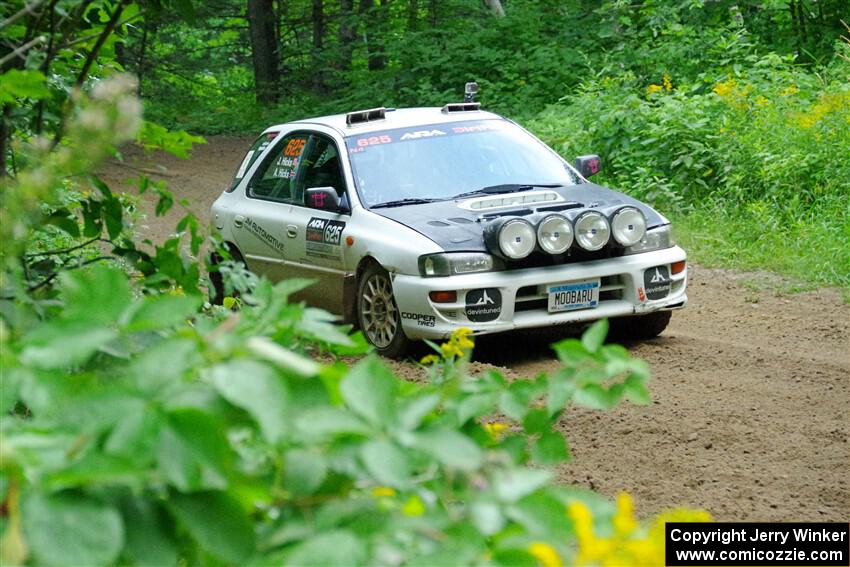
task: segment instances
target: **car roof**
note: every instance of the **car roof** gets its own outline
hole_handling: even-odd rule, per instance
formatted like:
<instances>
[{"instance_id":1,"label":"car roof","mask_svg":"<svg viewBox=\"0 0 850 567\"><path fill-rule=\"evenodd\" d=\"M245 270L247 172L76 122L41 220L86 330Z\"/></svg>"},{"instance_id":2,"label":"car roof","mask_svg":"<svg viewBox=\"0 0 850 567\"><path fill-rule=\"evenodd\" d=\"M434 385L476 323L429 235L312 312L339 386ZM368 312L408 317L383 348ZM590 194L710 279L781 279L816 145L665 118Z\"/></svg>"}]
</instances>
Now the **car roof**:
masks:
<instances>
[{"instance_id":1,"label":"car roof","mask_svg":"<svg viewBox=\"0 0 850 567\"><path fill-rule=\"evenodd\" d=\"M421 107L419 108L387 109L385 114L386 118L347 125L346 120L347 114L341 114L304 119L269 127L266 131L278 131L288 126L295 125L321 125L333 128L345 137L371 132L393 129L464 121L469 120L496 119L505 120L500 116L490 112L478 110L470 111L443 112L441 107Z\"/></svg>"}]
</instances>

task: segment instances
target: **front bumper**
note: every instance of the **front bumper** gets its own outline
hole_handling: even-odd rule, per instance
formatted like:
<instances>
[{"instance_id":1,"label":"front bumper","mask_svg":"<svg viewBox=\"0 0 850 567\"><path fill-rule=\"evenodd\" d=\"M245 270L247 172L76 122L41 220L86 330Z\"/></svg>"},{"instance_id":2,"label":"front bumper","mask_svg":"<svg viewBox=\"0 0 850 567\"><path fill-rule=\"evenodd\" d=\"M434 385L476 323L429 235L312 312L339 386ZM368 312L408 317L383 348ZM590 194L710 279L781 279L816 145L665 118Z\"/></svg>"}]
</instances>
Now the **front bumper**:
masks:
<instances>
[{"instance_id":1,"label":"front bumper","mask_svg":"<svg viewBox=\"0 0 850 567\"><path fill-rule=\"evenodd\" d=\"M665 297L653 300L647 298L644 288L644 274L647 269L666 266L669 274L671 264L686 260L686 252L677 246L662 250L601 260L522 270L492 272L435 278L396 274L393 279L394 296L402 317L402 327L410 339L439 339L448 337L458 327L468 327L476 334L494 333L517 329L585 322L605 318L644 314L660 310L682 308L686 303L687 268L677 274L670 274L670 290ZM599 277L601 282L598 306L594 308L555 313L548 313L547 285L580 281ZM485 318L496 317L486 322L470 320L466 295L471 292L470 298L480 299L483 290L494 290L500 292L488 294L496 297L501 296L500 305L492 303L493 311ZM457 291L456 303L435 303L428 298L431 291Z\"/></svg>"}]
</instances>

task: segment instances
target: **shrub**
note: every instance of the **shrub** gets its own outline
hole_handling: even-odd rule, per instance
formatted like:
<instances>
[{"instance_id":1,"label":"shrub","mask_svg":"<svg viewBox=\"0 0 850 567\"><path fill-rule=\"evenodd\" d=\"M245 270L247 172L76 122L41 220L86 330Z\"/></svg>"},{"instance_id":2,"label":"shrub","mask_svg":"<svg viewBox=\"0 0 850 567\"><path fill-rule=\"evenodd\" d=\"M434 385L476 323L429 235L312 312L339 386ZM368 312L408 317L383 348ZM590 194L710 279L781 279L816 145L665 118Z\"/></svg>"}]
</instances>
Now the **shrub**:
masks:
<instances>
[{"instance_id":1,"label":"shrub","mask_svg":"<svg viewBox=\"0 0 850 567\"><path fill-rule=\"evenodd\" d=\"M570 95L529 122L528 126L568 159L583 153L600 152L606 165L601 180L677 214L693 234L688 238L716 258L747 267L776 268L802 276L808 281L850 286L850 251L842 244L850 230L850 165L845 157L850 153L850 87L840 78L850 72L850 63L838 57L822 79L772 55L753 60L748 70L732 70L727 74L704 74L696 84L677 84L674 76L643 86L634 77L605 78L584 84L578 94ZM697 242L702 234L715 242Z\"/></svg>"}]
</instances>

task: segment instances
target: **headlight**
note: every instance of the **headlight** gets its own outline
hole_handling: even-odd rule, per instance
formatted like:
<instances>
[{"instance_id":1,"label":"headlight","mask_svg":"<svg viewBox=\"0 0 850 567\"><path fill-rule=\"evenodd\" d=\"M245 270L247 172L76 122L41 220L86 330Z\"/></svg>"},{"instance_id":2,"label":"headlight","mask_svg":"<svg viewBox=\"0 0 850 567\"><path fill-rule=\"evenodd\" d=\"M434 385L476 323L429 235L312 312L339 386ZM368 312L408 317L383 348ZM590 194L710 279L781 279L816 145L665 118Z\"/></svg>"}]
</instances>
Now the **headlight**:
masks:
<instances>
[{"instance_id":1,"label":"headlight","mask_svg":"<svg viewBox=\"0 0 850 567\"><path fill-rule=\"evenodd\" d=\"M561 215L549 215L538 224L537 231L537 237L540 247L545 251L551 254L560 254L566 251L571 245L573 241L573 229L568 219Z\"/></svg>"},{"instance_id":2,"label":"headlight","mask_svg":"<svg viewBox=\"0 0 850 567\"><path fill-rule=\"evenodd\" d=\"M419 258L419 272L424 277L437 277L479 272L493 271L495 264L492 256L484 253L438 253L434 254L424 255Z\"/></svg>"},{"instance_id":3,"label":"headlight","mask_svg":"<svg viewBox=\"0 0 850 567\"><path fill-rule=\"evenodd\" d=\"M583 213L576 221L575 226L576 240L581 247L589 251L595 251L600 249L608 243L610 234L610 226L607 219L601 214L594 211Z\"/></svg>"},{"instance_id":4,"label":"headlight","mask_svg":"<svg viewBox=\"0 0 850 567\"><path fill-rule=\"evenodd\" d=\"M625 255L652 251L671 247L676 244L671 233L671 225L667 224L647 231L643 238L638 242L633 245L626 248L624 252Z\"/></svg>"},{"instance_id":5,"label":"headlight","mask_svg":"<svg viewBox=\"0 0 850 567\"><path fill-rule=\"evenodd\" d=\"M644 215L639 209L632 207L624 207L616 212L613 217L611 223L611 228L614 239L623 246L630 246L639 242L644 236L646 232L646 220Z\"/></svg>"},{"instance_id":6,"label":"headlight","mask_svg":"<svg viewBox=\"0 0 850 567\"><path fill-rule=\"evenodd\" d=\"M534 229L530 223L524 219L514 218L503 223L498 230L498 236L497 240L499 249L507 258L514 259L521 259L527 257L534 249L536 242Z\"/></svg>"}]
</instances>

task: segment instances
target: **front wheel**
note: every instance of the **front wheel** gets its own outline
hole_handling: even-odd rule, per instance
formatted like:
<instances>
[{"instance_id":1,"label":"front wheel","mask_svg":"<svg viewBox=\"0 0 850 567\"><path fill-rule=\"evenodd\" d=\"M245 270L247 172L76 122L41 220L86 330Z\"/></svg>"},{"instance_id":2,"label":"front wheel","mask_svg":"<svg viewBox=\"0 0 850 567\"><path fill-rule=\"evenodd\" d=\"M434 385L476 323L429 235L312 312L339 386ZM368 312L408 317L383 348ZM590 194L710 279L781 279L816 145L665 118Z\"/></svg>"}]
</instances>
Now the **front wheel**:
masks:
<instances>
[{"instance_id":1,"label":"front wheel","mask_svg":"<svg viewBox=\"0 0 850 567\"><path fill-rule=\"evenodd\" d=\"M616 318L611 320L611 335L618 338L630 340L647 340L655 338L665 330L669 323L672 315L672 311L657 311L645 315Z\"/></svg>"},{"instance_id":2,"label":"front wheel","mask_svg":"<svg viewBox=\"0 0 850 567\"><path fill-rule=\"evenodd\" d=\"M382 267L373 264L366 268L361 276L358 287L357 314L359 326L368 340L381 355L393 358L399 358L405 355L409 349L411 343L402 330L400 313L393 296L392 285L389 275Z\"/></svg>"}]
</instances>

